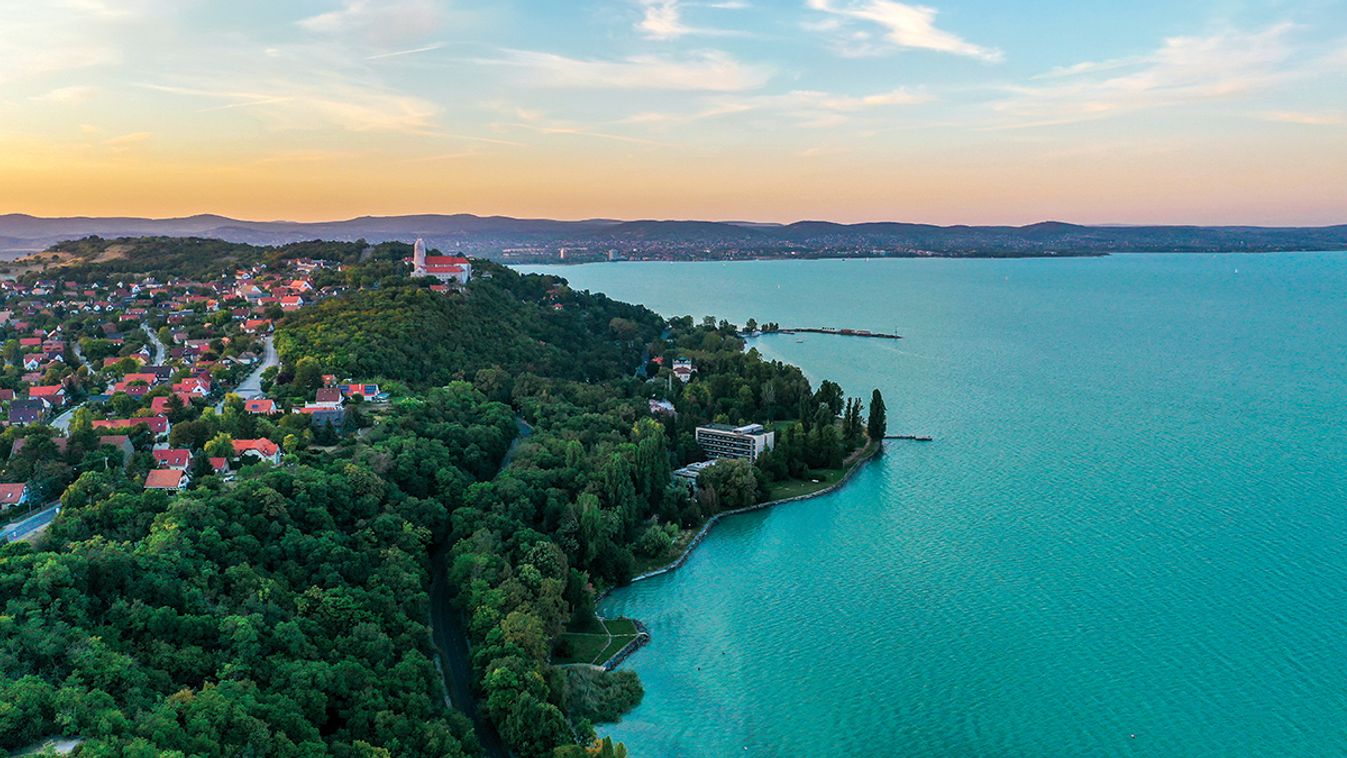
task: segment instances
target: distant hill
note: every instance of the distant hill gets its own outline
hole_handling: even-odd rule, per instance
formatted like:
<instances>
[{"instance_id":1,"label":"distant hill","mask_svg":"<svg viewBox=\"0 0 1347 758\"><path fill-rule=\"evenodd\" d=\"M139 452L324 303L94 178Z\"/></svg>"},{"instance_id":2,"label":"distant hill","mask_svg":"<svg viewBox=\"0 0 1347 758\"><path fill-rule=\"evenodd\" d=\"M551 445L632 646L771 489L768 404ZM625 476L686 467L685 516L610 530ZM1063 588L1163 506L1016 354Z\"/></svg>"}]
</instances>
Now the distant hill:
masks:
<instances>
[{"instance_id":1,"label":"distant hill","mask_svg":"<svg viewBox=\"0 0 1347 758\"><path fill-rule=\"evenodd\" d=\"M1087 226L1052 221L1026 226L943 226L890 222L849 224L815 221L780 224L678 220L609 220L564 221L461 214L364 217L332 222L242 221L212 214L166 219L128 218L42 218L19 214L0 215L0 251L13 255L43 250L58 242L96 235L107 239L154 236L210 238L257 245L277 245L308 240L387 242L424 238L434 248L500 259L504 251L535 248L548 252L564 247L629 254L697 258L791 255L805 257L847 255L1035 256L1104 254L1114 252L1252 252L1347 249L1347 225L1323 227Z\"/></svg>"}]
</instances>

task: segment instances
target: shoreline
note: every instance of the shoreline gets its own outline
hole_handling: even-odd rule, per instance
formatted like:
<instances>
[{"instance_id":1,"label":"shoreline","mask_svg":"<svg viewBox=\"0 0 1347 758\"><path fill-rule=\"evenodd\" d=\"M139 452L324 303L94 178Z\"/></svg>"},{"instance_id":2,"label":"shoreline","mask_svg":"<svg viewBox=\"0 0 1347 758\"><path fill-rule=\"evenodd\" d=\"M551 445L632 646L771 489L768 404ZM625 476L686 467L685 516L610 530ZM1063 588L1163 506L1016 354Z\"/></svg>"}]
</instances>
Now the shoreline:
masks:
<instances>
[{"instance_id":1,"label":"shoreline","mask_svg":"<svg viewBox=\"0 0 1347 758\"><path fill-rule=\"evenodd\" d=\"M658 576L672 572L682 567L711 531L722 519L812 499L834 493L849 483L855 474L880 455L885 448L882 440L867 445L838 481L816 492L768 501L715 514L707 520L680 554L668 564L633 577L624 587ZM650 641L651 636L646 626L638 619L632 618L638 631L637 637L597 667L607 671L614 669ZM595 598L595 608L614 591L621 587L611 587L606 589ZM594 615L603 620L610 619L596 611Z\"/></svg>"}]
</instances>

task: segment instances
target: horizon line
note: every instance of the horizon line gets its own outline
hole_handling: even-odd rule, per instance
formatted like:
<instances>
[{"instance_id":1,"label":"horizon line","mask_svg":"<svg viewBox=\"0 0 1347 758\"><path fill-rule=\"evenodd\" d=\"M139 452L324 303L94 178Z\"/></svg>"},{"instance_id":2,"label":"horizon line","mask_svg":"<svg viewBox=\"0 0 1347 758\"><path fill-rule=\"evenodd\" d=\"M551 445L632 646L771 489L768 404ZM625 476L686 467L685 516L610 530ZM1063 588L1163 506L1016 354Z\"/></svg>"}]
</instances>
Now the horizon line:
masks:
<instances>
[{"instance_id":1,"label":"horizon line","mask_svg":"<svg viewBox=\"0 0 1347 758\"><path fill-rule=\"evenodd\" d=\"M183 221L206 217L247 224L287 224L303 226L349 223L364 220L390 220L418 217L501 219L526 222L587 223L699 223L785 227L801 224L818 223L846 226L877 224L896 224L945 228L1012 228L1019 229L1052 224L1097 228L1250 228L1273 229L1321 229L1347 226L1347 221L1322 224L1214 223L1076 222L1050 218L1027 223L980 223L962 222L949 224L891 219L875 219L859 221L839 221L822 218L800 218L793 221L760 221L739 218L725 219L686 217L644 217L622 218L599 216L573 217L517 216L500 213L446 212L414 212L394 214L364 214L346 217L303 221L290 219L253 219L236 217L214 212L201 212L185 215L163 216L128 215L74 215L48 216L18 211L0 213L0 219L19 217L42 221L97 221L118 220L160 222Z\"/></svg>"}]
</instances>

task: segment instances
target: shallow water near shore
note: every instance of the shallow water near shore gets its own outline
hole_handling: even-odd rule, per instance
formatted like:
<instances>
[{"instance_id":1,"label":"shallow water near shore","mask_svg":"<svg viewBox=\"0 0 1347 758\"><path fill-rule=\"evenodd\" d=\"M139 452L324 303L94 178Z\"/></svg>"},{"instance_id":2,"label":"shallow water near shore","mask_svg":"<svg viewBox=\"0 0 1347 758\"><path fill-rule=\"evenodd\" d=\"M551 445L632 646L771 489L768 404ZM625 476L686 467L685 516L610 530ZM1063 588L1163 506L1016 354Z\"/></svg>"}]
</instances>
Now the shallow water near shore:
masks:
<instances>
[{"instance_id":1,"label":"shallow water near shore","mask_svg":"<svg viewBox=\"0 0 1347 758\"><path fill-rule=\"evenodd\" d=\"M643 619L654 639L623 666L640 673L648 694L637 709L600 732L627 743L634 756L811 755L1342 755L1347 740L1347 254L1307 253L1255 256L1139 255L1057 260L879 260L669 264L622 263L540 269L664 313L899 332L902 342L816 335L759 337L751 345L866 398L877 385L886 395L891 433L932 434L932 444L896 442L838 493L724 520L680 570L618 590L600 610Z\"/></svg>"}]
</instances>

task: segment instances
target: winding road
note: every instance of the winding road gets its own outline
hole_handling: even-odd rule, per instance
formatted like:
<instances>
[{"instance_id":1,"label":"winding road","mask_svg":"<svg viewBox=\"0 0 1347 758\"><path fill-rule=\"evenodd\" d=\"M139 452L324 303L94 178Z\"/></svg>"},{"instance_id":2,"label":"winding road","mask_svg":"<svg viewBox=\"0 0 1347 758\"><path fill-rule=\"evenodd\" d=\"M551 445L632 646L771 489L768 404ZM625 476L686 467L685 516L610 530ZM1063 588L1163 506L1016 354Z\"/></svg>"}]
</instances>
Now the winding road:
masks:
<instances>
[{"instance_id":1,"label":"winding road","mask_svg":"<svg viewBox=\"0 0 1347 758\"><path fill-rule=\"evenodd\" d=\"M450 705L468 717L473 724L476 736L484 754L490 758L509 758L510 754L496 730L479 710L473 695L471 658L467 634L460 612L453 605L447 578L449 544L440 544L433 551L431 557L432 582L430 590L432 639L438 653L440 668Z\"/></svg>"}]
</instances>

